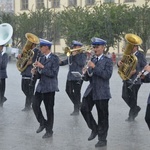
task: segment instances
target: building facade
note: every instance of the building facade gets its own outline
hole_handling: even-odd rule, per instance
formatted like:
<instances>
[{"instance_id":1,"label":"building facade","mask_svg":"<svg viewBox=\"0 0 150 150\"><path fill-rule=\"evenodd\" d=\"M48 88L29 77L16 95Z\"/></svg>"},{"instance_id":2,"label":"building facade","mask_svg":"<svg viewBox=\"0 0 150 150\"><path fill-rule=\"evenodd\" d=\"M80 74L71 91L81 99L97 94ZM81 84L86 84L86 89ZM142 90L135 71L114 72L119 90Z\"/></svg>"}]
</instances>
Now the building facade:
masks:
<instances>
[{"instance_id":1,"label":"building facade","mask_svg":"<svg viewBox=\"0 0 150 150\"><path fill-rule=\"evenodd\" d=\"M59 10L61 10L65 7L72 6L78 6L95 5L105 3L109 3L109 2L118 4L121 3L119 4L139 5L139 6L145 3L148 0L14 0L14 10L17 15L17 13L28 12L30 10L34 11L43 7L48 8L55 8ZM5 1L13 1L11 0L2 0Z\"/></svg>"}]
</instances>

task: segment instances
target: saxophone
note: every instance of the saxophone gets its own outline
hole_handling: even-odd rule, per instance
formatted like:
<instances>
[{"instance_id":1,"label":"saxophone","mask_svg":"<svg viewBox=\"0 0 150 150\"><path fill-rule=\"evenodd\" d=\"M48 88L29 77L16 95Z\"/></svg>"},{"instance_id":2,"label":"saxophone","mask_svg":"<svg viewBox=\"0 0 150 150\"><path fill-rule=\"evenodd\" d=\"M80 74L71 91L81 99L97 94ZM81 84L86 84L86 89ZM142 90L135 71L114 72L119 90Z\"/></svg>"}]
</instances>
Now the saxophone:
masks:
<instances>
[{"instance_id":1,"label":"saxophone","mask_svg":"<svg viewBox=\"0 0 150 150\"><path fill-rule=\"evenodd\" d=\"M134 47L134 45L141 45L142 43L142 39L138 36L134 34L128 33L130 34L126 34L125 37L126 42L127 40L127 44L125 48L123 56L121 60L122 63L123 61L123 63L118 69L118 73L123 80L127 80L130 79L131 75L131 73L134 69L135 71L136 66L138 61L136 56L132 54L132 51Z\"/></svg>"},{"instance_id":2,"label":"saxophone","mask_svg":"<svg viewBox=\"0 0 150 150\"><path fill-rule=\"evenodd\" d=\"M17 64L16 65L19 71L22 72L26 69L29 64L28 63L31 59L32 61L33 55L34 57L34 52L32 48L32 45L35 44L39 44L39 40L40 41L38 37L35 35L31 33L26 33L25 36L27 39L26 43L23 48L23 50L21 54L21 59L20 57L17 61Z\"/></svg>"}]
</instances>

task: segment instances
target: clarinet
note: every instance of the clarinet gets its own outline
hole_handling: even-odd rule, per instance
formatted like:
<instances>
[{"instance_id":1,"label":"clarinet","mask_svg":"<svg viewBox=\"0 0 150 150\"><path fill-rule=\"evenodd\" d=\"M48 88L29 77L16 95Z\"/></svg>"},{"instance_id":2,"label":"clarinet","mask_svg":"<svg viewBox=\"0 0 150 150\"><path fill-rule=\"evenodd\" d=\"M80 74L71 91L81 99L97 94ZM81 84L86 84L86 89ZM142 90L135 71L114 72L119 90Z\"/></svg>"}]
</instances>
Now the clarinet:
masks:
<instances>
[{"instance_id":1,"label":"clarinet","mask_svg":"<svg viewBox=\"0 0 150 150\"><path fill-rule=\"evenodd\" d=\"M140 75L136 75L138 76L133 80L132 84L128 87L131 91L132 89L132 88L139 80L142 76L143 75L147 75L149 73L147 71L143 69L144 70L142 70ZM149 66L150 64L150 63L148 64Z\"/></svg>"},{"instance_id":2,"label":"clarinet","mask_svg":"<svg viewBox=\"0 0 150 150\"><path fill-rule=\"evenodd\" d=\"M29 85L31 87L33 87L35 79L35 74L32 73L32 74ZM35 62L39 60L40 52L38 52L37 55ZM35 63L32 64L33 68L33 69L37 69L35 65Z\"/></svg>"}]
</instances>

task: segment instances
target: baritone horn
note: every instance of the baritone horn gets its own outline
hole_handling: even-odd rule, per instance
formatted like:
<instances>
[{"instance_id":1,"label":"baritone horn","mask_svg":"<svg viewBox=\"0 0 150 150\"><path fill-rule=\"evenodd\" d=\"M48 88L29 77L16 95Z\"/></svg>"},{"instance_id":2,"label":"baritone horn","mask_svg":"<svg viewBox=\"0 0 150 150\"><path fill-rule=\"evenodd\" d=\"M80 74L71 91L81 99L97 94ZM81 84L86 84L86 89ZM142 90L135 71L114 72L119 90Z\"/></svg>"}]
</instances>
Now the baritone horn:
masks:
<instances>
[{"instance_id":1,"label":"baritone horn","mask_svg":"<svg viewBox=\"0 0 150 150\"><path fill-rule=\"evenodd\" d=\"M35 45L39 44L40 41L38 37L35 35L31 33L26 33L25 36L27 40L25 45L24 46L21 54L21 58L18 59L17 64L16 64L19 71L22 72L26 69L29 64L28 63L30 60L31 62L34 55L34 54L33 47L32 49L33 44L37 44Z\"/></svg>"},{"instance_id":2,"label":"baritone horn","mask_svg":"<svg viewBox=\"0 0 150 150\"><path fill-rule=\"evenodd\" d=\"M132 54L132 51L135 45L141 45L142 43L142 39L138 36L134 34L128 33L130 34L127 34L125 35L125 39L127 43L125 48L123 56L121 60L123 63L118 69L118 73L123 80L127 80L130 79L131 75L131 73L134 69L135 70L137 64L137 60L138 61L136 56Z\"/></svg>"}]
</instances>

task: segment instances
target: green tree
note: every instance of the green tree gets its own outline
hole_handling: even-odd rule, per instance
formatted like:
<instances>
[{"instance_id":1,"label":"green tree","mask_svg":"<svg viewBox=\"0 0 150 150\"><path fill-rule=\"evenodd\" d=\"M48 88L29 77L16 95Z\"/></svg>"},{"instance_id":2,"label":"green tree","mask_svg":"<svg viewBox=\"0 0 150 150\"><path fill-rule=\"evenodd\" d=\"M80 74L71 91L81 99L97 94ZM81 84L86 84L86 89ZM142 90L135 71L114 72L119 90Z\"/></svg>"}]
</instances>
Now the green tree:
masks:
<instances>
[{"instance_id":1,"label":"green tree","mask_svg":"<svg viewBox=\"0 0 150 150\"><path fill-rule=\"evenodd\" d=\"M149 29L150 21L150 5L149 7L148 3L146 3L141 7L137 6L133 6L131 12L131 14L133 17L134 22L130 28L133 32L134 33L138 35L142 38L143 42L143 45L142 43L141 47L144 51L145 55L147 52L147 51L150 47L150 45L148 44L150 40L150 27Z\"/></svg>"},{"instance_id":2,"label":"green tree","mask_svg":"<svg viewBox=\"0 0 150 150\"><path fill-rule=\"evenodd\" d=\"M61 24L60 33L61 37L65 39L67 45L70 45L71 41L74 40L78 40L84 43L87 43L87 40L89 36L88 30L88 26L87 21L89 18L90 13L89 12L89 8L87 7L84 8L80 7L76 7L70 8L72 7L65 7L63 11L58 14L57 21L59 20L59 24Z\"/></svg>"}]
</instances>

